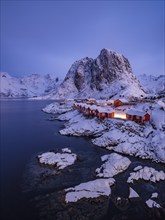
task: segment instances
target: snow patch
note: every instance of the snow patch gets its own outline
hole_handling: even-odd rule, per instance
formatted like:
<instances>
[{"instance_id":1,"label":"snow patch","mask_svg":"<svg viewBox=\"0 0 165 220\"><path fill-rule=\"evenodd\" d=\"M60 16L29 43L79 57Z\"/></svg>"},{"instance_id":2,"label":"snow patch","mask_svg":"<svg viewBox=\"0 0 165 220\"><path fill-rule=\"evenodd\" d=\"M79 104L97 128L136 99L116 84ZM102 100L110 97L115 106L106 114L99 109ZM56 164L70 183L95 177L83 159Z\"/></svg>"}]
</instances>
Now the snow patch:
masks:
<instances>
[{"instance_id":1,"label":"snow patch","mask_svg":"<svg viewBox=\"0 0 165 220\"><path fill-rule=\"evenodd\" d=\"M93 136L91 135L97 136L98 134L100 135L106 128L107 127L103 124L98 122L96 118L90 119L86 119L83 115L79 114L77 115L69 120L70 121L65 124L66 129L60 130L60 134L65 135L82 136Z\"/></svg>"},{"instance_id":2,"label":"snow patch","mask_svg":"<svg viewBox=\"0 0 165 220\"><path fill-rule=\"evenodd\" d=\"M64 102L57 101L48 105L44 108L42 110L47 113L58 114L66 113L67 112L72 110L72 108L73 102L71 101L64 100L66 101Z\"/></svg>"},{"instance_id":3,"label":"snow patch","mask_svg":"<svg viewBox=\"0 0 165 220\"><path fill-rule=\"evenodd\" d=\"M132 162L127 158L122 156L116 153L112 153L112 154L102 156L101 159L102 161L106 161L105 162L101 167L96 169L96 172L98 177L102 177L107 178L112 177L126 170L130 164Z\"/></svg>"},{"instance_id":4,"label":"snow patch","mask_svg":"<svg viewBox=\"0 0 165 220\"><path fill-rule=\"evenodd\" d=\"M139 196L137 192L130 187L129 188L129 198L139 198Z\"/></svg>"},{"instance_id":5,"label":"snow patch","mask_svg":"<svg viewBox=\"0 0 165 220\"><path fill-rule=\"evenodd\" d=\"M150 208L156 207L157 208L161 208L160 204L156 203L154 200L150 199L149 198L146 202L147 206Z\"/></svg>"},{"instance_id":6,"label":"snow patch","mask_svg":"<svg viewBox=\"0 0 165 220\"><path fill-rule=\"evenodd\" d=\"M71 150L67 148L65 148L63 149L62 150L63 153L61 153L47 152L40 155L38 155L39 162L42 164L54 166L54 165L58 167L57 168L61 170L62 169L63 169L68 166L73 165L77 158L77 155L72 153L71 154Z\"/></svg>"},{"instance_id":7,"label":"snow patch","mask_svg":"<svg viewBox=\"0 0 165 220\"><path fill-rule=\"evenodd\" d=\"M108 178L110 179L98 179L84 183L82 183L74 187L72 187L64 190L67 192L66 195L65 199L66 203L71 202L76 202L82 198L96 198L102 195L104 196L108 196L111 194L111 190L110 186L114 184L115 180L112 178Z\"/></svg>"},{"instance_id":8,"label":"snow patch","mask_svg":"<svg viewBox=\"0 0 165 220\"><path fill-rule=\"evenodd\" d=\"M130 173L130 177L128 178L127 183L133 183L134 180L137 180L142 179L146 181L150 181L156 183L154 182L159 182L161 180L165 180L165 173L162 171L158 171L151 167L149 167L145 166L144 168L139 170L140 171Z\"/></svg>"},{"instance_id":9,"label":"snow patch","mask_svg":"<svg viewBox=\"0 0 165 220\"><path fill-rule=\"evenodd\" d=\"M153 192L151 198L157 198L158 197L158 193L156 191L154 194Z\"/></svg>"}]
</instances>

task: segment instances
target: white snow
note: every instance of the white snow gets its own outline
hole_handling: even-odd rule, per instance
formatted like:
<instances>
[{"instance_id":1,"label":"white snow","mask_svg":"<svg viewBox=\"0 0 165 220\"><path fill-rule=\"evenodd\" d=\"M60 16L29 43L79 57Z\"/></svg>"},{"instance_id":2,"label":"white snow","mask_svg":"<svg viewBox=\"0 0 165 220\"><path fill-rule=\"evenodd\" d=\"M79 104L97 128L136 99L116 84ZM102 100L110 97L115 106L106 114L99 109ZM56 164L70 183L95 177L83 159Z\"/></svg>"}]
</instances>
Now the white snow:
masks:
<instances>
[{"instance_id":1,"label":"white snow","mask_svg":"<svg viewBox=\"0 0 165 220\"><path fill-rule=\"evenodd\" d=\"M11 76L7 73L1 72L0 75L0 95L3 97L14 98L27 97L31 97L42 96L50 93L60 84L61 80L58 80L58 78L54 76L49 74L45 75L33 74L25 76L21 78L13 77Z\"/></svg>"},{"instance_id":2,"label":"white snow","mask_svg":"<svg viewBox=\"0 0 165 220\"><path fill-rule=\"evenodd\" d=\"M95 118L91 119L87 119L81 114L79 114L77 115L69 120L70 121L65 124L66 129L65 127L63 130L60 130L60 134L65 135L83 136L89 136L93 135L97 136L97 135L102 133L106 128L106 126L101 123L98 123L97 119Z\"/></svg>"},{"instance_id":3,"label":"white snow","mask_svg":"<svg viewBox=\"0 0 165 220\"><path fill-rule=\"evenodd\" d=\"M85 58L77 61L72 64L62 84L57 88L56 92L48 96L55 99L74 98L78 97L81 98L85 97L88 98L94 97L92 98L98 99L103 98L107 98L111 95L117 98L134 96L135 97L139 97L142 95L144 96L145 94L141 87L139 82L136 77L133 73L130 65L127 59L126 59L120 54L110 51L104 48L100 53L100 55L95 59L89 58ZM114 73L116 77L110 83L108 79L109 77L105 77L101 75L102 69L109 76L110 76L108 69L113 68ZM91 63L97 68L91 68ZM97 74L101 78L100 80L97 80ZM118 66L112 64L118 62ZM106 62L104 61L106 58Z\"/></svg>"},{"instance_id":4,"label":"white snow","mask_svg":"<svg viewBox=\"0 0 165 220\"><path fill-rule=\"evenodd\" d=\"M112 119L99 120L95 117L96 118L86 118L80 113L76 110L72 111L72 106L75 101L64 101L64 104L60 104L56 102L51 104L42 110L46 112L51 113L64 113L57 118L60 120L66 120L69 122L65 123L65 128L60 131L60 134L64 135L83 136L93 136L98 137L92 140L94 144L119 153L133 156L142 158L143 159L152 159L153 161L165 163L165 116L164 118L165 113L164 108L162 108L164 101L161 99L154 102L138 102L134 105L134 109L140 112L149 112L151 117L150 123L139 124L132 121L116 119ZM98 108L105 109L105 108L92 105L91 106L92 109ZM133 108L130 106L124 106L127 110ZM71 76L73 74L70 72Z\"/></svg>"},{"instance_id":5,"label":"white snow","mask_svg":"<svg viewBox=\"0 0 165 220\"><path fill-rule=\"evenodd\" d=\"M139 196L137 192L133 189L130 187L129 188L129 198L139 198Z\"/></svg>"},{"instance_id":6,"label":"white snow","mask_svg":"<svg viewBox=\"0 0 165 220\"><path fill-rule=\"evenodd\" d=\"M143 168L142 166L138 166L136 167L132 170L137 171Z\"/></svg>"},{"instance_id":7,"label":"white snow","mask_svg":"<svg viewBox=\"0 0 165 220\"><path fill-rule=\"evenodd\" d=\"M114 150L116 152L127 154L133 156L139 157L143 159L151 159L155 161L165 163L165 116L164 118L165 112L160 108L157 103L153 103L152 106L151 118L151 122L143 124L138 124L132 121L126 121L114 119L108 119L103 121L102 123L106 123L107 129L101 136L92 140L94 144L99 146L104 147L110 150ZM135 106L138 110L142 110L144 111L150 108L150 103L139 103Z\"/></svg>"},{"instance_id":8,"label":"white snow","mask_svg":"<svg viewBox=\"0 0 165 220\"><path fill-rule=\"evenodd\" d=\"M144 168L139 170L135 172L130 173L130 175L127 181L127 183L133 183L134 180L137 180L142 179L146 181L150 181L156 183L154 182L159 182L161 180L165 180L165 173L162 171L158 171L151 167L149 167L145 166Z\"/></svg>"},{"instance_id":9,"label":"white snow","mask_svg":"<svg viewBox=\"0 0 165 220\"><path fill-rule=\"evenodd\" d=\"M62 151L64 153L71 153L71 150L68 148L63 148Z\"/></svg>"},{"instance_id":10,"label":"white snow","mask_svg":"<svg viewBox=\"0 0 165 220\"><path fill-rule=\"evenodd\" d=\"M112 154L102 156L101 159L104 163L105 162L101 167L96 169L97 176L100 177L109 178L107 177L112 177L126 170L130 164L132 162L129 159L116 153L112 153Z\"/></svg>"},{"instance_id":11,"label":"white snow","mask_svg":"<svg viewBox=\"0 0 165 220\"><path fill-rule=\"evenodd\" d=\"M158 193L156 191L154 194L153 192L151 198L157 198L158 197Z\"/></svg>"},{"instance_id":12,"label":"white snow","mask_svg":"<svg viewBox=\"0 0 165 220\"><path fill-rule=\"evenodd\" d=\"M160 204L156 203L154 200L150 199L149 198L146 202L147 206L150 208L156 207L157 208L161 208Z\"/></svg>"},{"instance_id":13,"label":"white snow","mask_svg":"<svg viewBox=\"0 0 165 220\"><path fill-rule=\"evenodd\" d=\"M47 152L40 155L38 155L39 162L42 164L49 165L56 165L59 170L63 169L68 166L73 165L77 158L77 155L72 153L71 152L68 148L65 148L63 149L62 150L63 153L61 153Z\"/></svg>"},{"instance_id":14,"label":"white snow","mask_svg":"<svg viewBox=\"0 0 165 220\"><path fill-rule=\"evenodd\" d=\"M73 110L75 111L70 111L62 114L58 116L58 118L57 119L62 121L66 121L64 120L68 121L73 118L77 116L79 113L77 110Z\"/></svg>"},{"instance_id":15,"label":"white snow","mask_svg":"<svg viewBox=\"0 0 165 220\"><path fill-rule=\"evenodd\" d=\"M150 94L155 94L165 91L165 77L164 75L156 76L144 74L140 75L139 74L138 78L140 81L142 86L144 87L145 91L149 93Z\"/></svg>"},{"instance_id":16,"label":"white snow","mask_svg":"<svg viewBox=\"0 0 165 220\"><path fill-rule=\"evenodd\" d=\"M47 113L60 114L65 113L72 110L73 101L68 101L66 100L62 102L57 101L48 105L44 108L42 110Z\"/></svg>"},{"instance_id":17,"label":"white snow","mask_svg":"<svg viewBox=\"0 0 165 220\"><path fill-rule=\"evenodd\" d=\"M96 198L102 195L107 196L108 196L111 194L111 190L110 186L114 184L115 180L112 178L108 178L110 179L98 179L84 183L82 183L74 187L72 187L64 190L67 192L66 195L65 199L66 203L71 202L76 202L82 198Z\"/></svg>"}]
</instances>

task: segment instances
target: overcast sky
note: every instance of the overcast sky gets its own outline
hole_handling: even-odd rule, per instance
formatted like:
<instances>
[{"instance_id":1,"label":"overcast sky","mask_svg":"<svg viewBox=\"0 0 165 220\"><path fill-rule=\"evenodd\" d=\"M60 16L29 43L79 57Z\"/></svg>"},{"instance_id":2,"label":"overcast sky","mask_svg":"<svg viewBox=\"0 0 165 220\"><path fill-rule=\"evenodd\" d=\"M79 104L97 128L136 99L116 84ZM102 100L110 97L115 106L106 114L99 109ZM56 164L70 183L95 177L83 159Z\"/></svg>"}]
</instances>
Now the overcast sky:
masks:
<instances>
[{"instance_id":1,"label":"overcast sky","mask_svg":"<svg viewBox=\"0 0 165 220\"><path fill-rule=\"evenodd\" d=\"M77 60L87 56L95 59L99 55L101 48L108 48L114 51L121 53L128 58L135 74L140 74L144 73L157 75L164 74L164 34L165 30L164 17L164 0L146 1L81 1L6 1L1 1L1 71L7 72L12 75L17 76L34 73L46 74L47 73L53 73L63 78L66 74L72 63Z\"/></svg>"}]
</instances>

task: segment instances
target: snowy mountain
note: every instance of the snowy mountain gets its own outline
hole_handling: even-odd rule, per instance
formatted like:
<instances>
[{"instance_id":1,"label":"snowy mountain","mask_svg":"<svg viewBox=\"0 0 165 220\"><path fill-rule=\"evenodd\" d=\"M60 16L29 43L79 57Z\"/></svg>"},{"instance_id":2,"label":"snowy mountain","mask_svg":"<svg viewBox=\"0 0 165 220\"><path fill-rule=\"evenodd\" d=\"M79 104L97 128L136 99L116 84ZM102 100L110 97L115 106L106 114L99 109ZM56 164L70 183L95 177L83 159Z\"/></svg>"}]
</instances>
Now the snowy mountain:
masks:
<instances>
[{"instance_id":1,"label":"snowy mountain","mask_svg":"<svg viewBox=\"0 0 165 220\"><path fill-rule=\"evenodd\" d=\"M60 80L57 78L59 77L51 76L49 74L42 76L44 75L33 74L19 78L13 77L7 73L0 72L0 97L16 98L25 97L33 97L46 95L53 91L60 83Z\"/></svg>"},{"instance_id":2,"label":"snowy mountain","mask_svg":"<svg viewBox=\"0 0 165 220\"><path fill-rule=\"evenodd\" d=\"M165 75L155 76L143 74L141 75L139 75L138 78L141 84L145 89L146 92L150 94L160 94L165 93Z\"/></svg>"},{"instance_id":3,"label":"snowy mountain","mask_svg":"<svg viewBox=\"0 0 165 220\"><path fill-rule=\"evenodd\" d=\"M122 55L107 49L102 49L99 56L95 59L89 58L87 57L76 62L72 65L67 74L62 84L58 87L56 91L52 96L53 98L84 97L88 97L103 98L124 96L128 97L132 96L137 97L146 95L139 82L136 78L132 71L129 61Z\"/></svg>"}]
</instances>

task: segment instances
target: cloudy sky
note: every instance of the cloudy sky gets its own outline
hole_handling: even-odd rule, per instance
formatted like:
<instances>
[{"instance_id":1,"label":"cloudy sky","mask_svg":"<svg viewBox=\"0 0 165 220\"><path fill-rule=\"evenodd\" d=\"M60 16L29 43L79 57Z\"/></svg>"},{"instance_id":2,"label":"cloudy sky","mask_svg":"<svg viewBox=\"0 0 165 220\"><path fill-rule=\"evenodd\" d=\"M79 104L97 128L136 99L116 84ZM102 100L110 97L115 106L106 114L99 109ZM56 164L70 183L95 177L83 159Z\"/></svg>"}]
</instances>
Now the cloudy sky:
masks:
<instances>
[{"instance_id":1,"label":"cloudy sky","mask_svg":"<svg viewBox=\"0 0 165 220\"><path fill-rule=\"evenodd\" d=\"M45 1L29 1L15 1L1 0L1 70L9 73L15 76L19 76L27 74L36 73L44 74L49 73L55 74L59 76L64 77L73 62L87 56L92 58L96 58L102 48L108 48L114 51L121 53L128 58L132 66L134 73L138 75L144 73L157 75L164 74L164 26L164 0L128 1Z\"/></svg>"}]
</instances>

